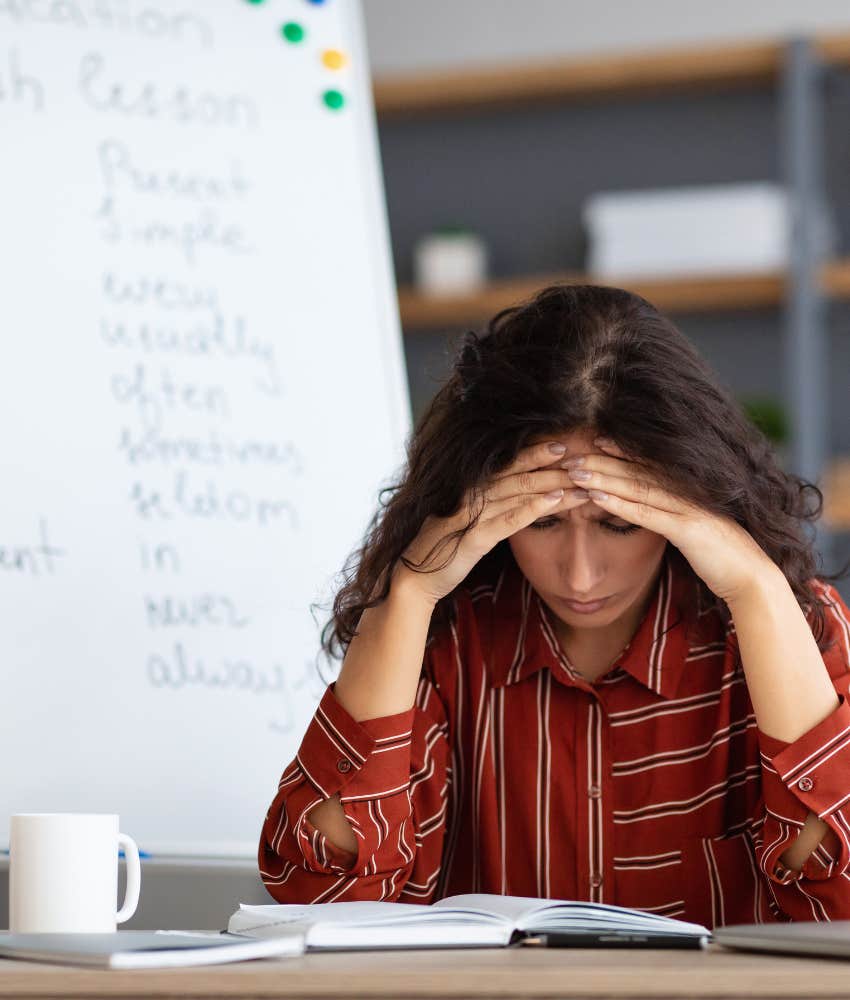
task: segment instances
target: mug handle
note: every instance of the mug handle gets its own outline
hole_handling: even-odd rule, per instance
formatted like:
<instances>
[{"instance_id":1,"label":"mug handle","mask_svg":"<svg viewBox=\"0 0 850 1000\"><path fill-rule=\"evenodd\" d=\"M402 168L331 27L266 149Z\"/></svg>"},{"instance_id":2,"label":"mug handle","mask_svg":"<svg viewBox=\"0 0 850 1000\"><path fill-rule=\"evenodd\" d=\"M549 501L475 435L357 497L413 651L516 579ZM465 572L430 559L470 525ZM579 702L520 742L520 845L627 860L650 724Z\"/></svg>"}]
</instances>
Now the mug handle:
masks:
<instances>
[{"instance_id":1,"label":"mug handle","mask_svg":"<svg viewBox=\"0 0 850 1000\"><path fill-rule=\"evenodd\" d=\"M136 842L126 834L118 833L118 845L124 849L126 868L126 879L125 896L123 904L116 916L116 923L122 923L131 918L135 912L139 901L141 872L138 848Z\"/></svg>"}]
</instances>

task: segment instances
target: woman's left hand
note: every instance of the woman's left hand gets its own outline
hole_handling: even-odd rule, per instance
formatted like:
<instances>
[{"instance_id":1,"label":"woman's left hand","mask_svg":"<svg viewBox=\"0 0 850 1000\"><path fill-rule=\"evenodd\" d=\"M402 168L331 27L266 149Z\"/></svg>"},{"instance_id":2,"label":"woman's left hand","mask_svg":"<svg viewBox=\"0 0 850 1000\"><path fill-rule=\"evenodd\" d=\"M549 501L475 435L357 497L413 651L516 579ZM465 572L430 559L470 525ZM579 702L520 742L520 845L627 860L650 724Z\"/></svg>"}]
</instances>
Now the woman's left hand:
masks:
<instances>
[{"instance_id":1,"label":"woman's left hand","mask_svg":"<svg viewBox=\"0 0 850 1000\"><path fill-rule=\"evenodd\" d=\"M586 470L592 474L590 479L574 479L576 485L588 490L594 503L613 515L666 537L682 554L713 593L728 603L737 598L762 576L776 570L776 566L747 531L731 518L715 515L663 489L644 466L630 461L616 444L606 439L597 439L593 444L606 454L585 454L581 465L568 471Z\"/></svg>"}]
</instances>

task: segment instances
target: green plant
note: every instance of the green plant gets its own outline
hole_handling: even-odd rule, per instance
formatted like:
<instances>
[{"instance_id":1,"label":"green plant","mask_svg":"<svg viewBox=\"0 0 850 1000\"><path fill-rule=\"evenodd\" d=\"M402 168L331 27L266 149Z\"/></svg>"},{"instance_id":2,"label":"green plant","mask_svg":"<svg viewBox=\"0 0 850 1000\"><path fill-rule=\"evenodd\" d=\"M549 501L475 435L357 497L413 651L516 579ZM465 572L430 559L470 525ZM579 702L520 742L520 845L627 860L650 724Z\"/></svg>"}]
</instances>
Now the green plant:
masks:
<instances>
[{"instance_id":1,"label":"green plant","mask_svg":"<svg viewBox=\"0 0 850 1000\"><path fill-rule=\"evenodd\" d=\"M757 396L749 396L740 399L741 404L748 417L765 435L773 443L779 445L787 443L789 435L788 420L784 406L775 397Z\"/></svg>"}]
</instances>

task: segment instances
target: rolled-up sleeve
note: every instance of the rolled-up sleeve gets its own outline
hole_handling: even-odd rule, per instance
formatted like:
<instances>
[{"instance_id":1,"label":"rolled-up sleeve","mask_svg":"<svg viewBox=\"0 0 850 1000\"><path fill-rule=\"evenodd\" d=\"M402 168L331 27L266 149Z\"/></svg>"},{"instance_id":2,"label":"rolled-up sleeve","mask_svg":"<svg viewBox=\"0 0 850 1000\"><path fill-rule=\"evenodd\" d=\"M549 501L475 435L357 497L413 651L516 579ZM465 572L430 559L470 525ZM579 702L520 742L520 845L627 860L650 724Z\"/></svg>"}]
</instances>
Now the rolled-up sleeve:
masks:
<instances>
[{"instance_id":1,"label":"rolled-up sleeve","mask_svg":"<svg viewBox=\"0 0 850 1000\"><path fill-rule=\"evenodd\" d=\"M335 697L333 683L325 691L292 762L284 772L263 825L259 850L259 871L268 890L279 902L324 902L365 899L418 901L429 902L439 870L445 824L448 745L445 711L433 684L423 673L413 708L404 713L356 722ZM357 838L357 853L339 849L309 821L308 815L318 804L338 793L345 815Z\"/></svg>"},{"instance_id":2,"label":"rolled-up sleeve","mask_svg":"<svg viewBox=\"0 0 850 1000\"><path fill-rule=\"evenodd\" d=\"M780 741L758 730L764 797L765 819L757 845L757 858L781 909L790 919L807 920L850 919L850 702L850 612L834 588L823 585L828 634L835 642L823 654L839 703L827 717L791 743ZM828 831L798 872L789 868L779 860L798 835L811 811L828 826Z\"/></svg>"}]
</instances>

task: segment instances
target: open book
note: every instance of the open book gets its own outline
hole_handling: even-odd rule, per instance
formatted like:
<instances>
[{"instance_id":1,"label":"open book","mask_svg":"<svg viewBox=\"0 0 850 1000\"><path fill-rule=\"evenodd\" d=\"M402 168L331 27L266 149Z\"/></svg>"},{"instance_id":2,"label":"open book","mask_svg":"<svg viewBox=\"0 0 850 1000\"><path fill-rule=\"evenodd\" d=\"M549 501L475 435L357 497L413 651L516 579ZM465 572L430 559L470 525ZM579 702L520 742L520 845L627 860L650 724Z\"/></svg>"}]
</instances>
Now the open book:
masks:
<instances>
[{"instance_id":1,"label":"open book","mask_svg":"<svg viewBox=\"0 0 850 1000\"><path fill-rule=\"evenodd\" d=\"M303 936L307 950L504 946L526 937L545 935L586 933L589 939L601 932L643 934L658 937L662 948L664 935L681 940L683 936L693 937L697 945L706 946L712 933L704 926L633 909L606 904L484 894L466 894L447 897L430 905L370 901L309 904L243 905L229 919L228 932L255 937Z\"/></svg>"}]
</instances>

